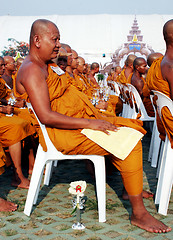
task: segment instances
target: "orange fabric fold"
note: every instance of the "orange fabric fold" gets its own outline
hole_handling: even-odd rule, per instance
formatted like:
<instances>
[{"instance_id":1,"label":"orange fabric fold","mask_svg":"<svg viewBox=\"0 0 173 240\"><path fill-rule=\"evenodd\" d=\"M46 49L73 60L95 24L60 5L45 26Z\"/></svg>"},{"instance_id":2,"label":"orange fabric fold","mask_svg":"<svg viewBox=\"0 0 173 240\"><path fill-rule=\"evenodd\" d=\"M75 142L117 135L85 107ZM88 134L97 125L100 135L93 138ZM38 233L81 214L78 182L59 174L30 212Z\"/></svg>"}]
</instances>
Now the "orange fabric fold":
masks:
<instances>
[{"instance_id":1,"label":"orange fabric fold","mask_svg":"<svg viewBox=\"0 0 173 240\"><path fill-rule=\"evenodd\" d=\"M161 71L161 62L163 58L163 57L156 59L152 64L148 72L146 80L148 86L150 90L154 90L159 91L163 93L170 98L171 94L170 95L170 90L169 85L167 81L163 79ZM165 138L165 129L171 144L172 149L173 147L173 118L167 107L164 107L162 110L162 117L161 121L157 113L157 123L158 129L160 133L160 137L163 141Z\"/></svg>"}]
</instances>

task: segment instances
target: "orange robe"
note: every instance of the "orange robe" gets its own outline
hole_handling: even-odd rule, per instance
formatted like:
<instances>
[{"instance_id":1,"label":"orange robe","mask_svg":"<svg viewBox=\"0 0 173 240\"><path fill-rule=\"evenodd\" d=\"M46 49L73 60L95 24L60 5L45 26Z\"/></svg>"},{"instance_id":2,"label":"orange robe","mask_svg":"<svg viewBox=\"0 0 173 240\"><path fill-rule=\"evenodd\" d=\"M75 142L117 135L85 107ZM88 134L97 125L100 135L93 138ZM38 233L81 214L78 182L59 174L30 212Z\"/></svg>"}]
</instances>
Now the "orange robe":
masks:
<instances>
[{"instance_id":1,"label":"orange robe","mask_svg":"<svg viewBox=\"0 0 173 240\"><path fill-rule=\"evenodd\" d=\"M8 147L22 140L28 136L30 136L32 132L32 126L26 121L14 115L11 117L4 115L6 114L0 113L0 143L1 143L3 147Z\"/></svg>"},{"instance_id":2,"label":"orange robe","mask_svg":"<svg viewBox=\"0 0 173 240\"><path fill-rule=\"evenodd\" d=\"M145 134L146 131L142 128L142 122L139 120L125 119L121 117L106 117L99 113L89 100L87 96L83 93L79 91L74 86L67 84L67 78L65 74L59 76L53 72L49 65L48 70L49 75L46 81L48 86L51 106L52 110L68 116L79 118L96 119L104 119L109 121L118 126L126 126L134 128L140 131ZM71 130L46 127L50 138L55 146L58 150L65 154L87 154L110 155L108 152L96 144L81 133L81 129L77 129ZM142 148L141 141L139 141L135 148L132 151L127 158L123 161L111 155L113 164L120 170L122 177L124 185L128 193L132 195L140 194L142 192L143 184L142 152ZM45 150L46 150L42 135L39 140ZM35 118L31 112L31 114L33 117L33 123L38 126L38 124ZM28 100L28 96L26 92L21 96ZM39 135L40 137L40 131L38 127Z\"/></svg>"},{"instance_id":3,"label":"orange robe","mask_svg":"<svg viewBox=\"0 0 173 240\"><path fill-rule=\"evenodd\" d=\"M86 78L82 75L76 75L75 73L73 80L69 81L70 84L74 86L80 91L87 95L90 100L93 98L93 87L91 87L91 86ZM102 112L103 112L104 115L109 116L114 116L115 114L115 110L112 105L112 104L109 99L108 102L108 107L106 111L104 111L98 110Z\"/></svg>"},{"instance_id":4,"label":"orange robe","mask_svg":"<svg viewBox=\"0 0 173 240\"><path fill-rule=\"evenodd\" d=\"M143 94L142 94L143 96L141 97L146 110L148 115L151 117L154 117L155 115L155 114L152 103L150 97L150 91L148 87L144 78L142 76L141 79L142 79L144 84L143 88L142 92L143 90ZM128 78L128 81L131 85L131 80L133 73L131 73Z\"/></svg>"},{"instance_id":5,"label":"orange robe","mask_svg":"<svg viewBox=\"0 0 173 240\"><path fill-rule=\"evenodd\" d=\"M170 90L169 85L167 81L163 79L161 71L161 62L163 58L163 57L156 59L152 64L147 74L146 82L150 90L154 90L162 92L164 94L170 98L171 98ZM173 147L173 118L170 113L168 109L169 108L164 107L162 111L162 117L161 121L157 113L157 123L158 129L160 133L160 137L163 141L165 138L165 129L171 144L172 149Z\"/></svg>"},{"instance_id":6,"label":"orange robe","mask_svg":"<svg viewBox=\"0 0 173 240\"><path fill-rule=\"evenodd\" d=\"M3 148L4 147L8 147L18 142L35 133L35 128L31 125L31 121L28 120L30 117L29 113L27 109L20 109L14 108L14 113L12 117L11 117L4 115L6 114L0 113L0 142ZM0 79L0 98L8 98L12 90L10 89L6 86L6 82L1 78ZM0 167L4 166L3 156L2 154L2 158L0 160ZM20 116L25 115L22 117ZM26 115L24 113L25 111Z\"/></svg>"},{"instance_id":7,"label":"orange robe","mask_svg":"<svg viewBox=\"0 0 173 240\"><path fill-rule=\"evenodd\" d=\"M120 84L124 84L129 83L129 82L125 75L125 69L123 69L117 78L117 82L122 83Z\"/></svg>"},{"instance_id":8,"label":"orange robe","mask_svg":"<svg viewBox=\"0 0 173 240\"><path fill-rule=\"evenodd\" d=\"M108 106L107 110L103 112L104 115L109 116L114 116L116 112L116 116L117 115L122 112L123 105L122 101L119 97L114 95L110 95L109 98L108 102ZM76 86L79 91L81 91L86 94L89 98L90 100L93 96L92 97L93 91L93 89L86 78L82 75L75 75L75 83L72 83L72 85Z\"/></svg>"},{"instance_id":9,"label":"orange robe","mask_svg":"<svg viewBox=\"0 0 173 240\"><path fill-rule=\"evenodd\" d=\"M0 98L5 98L7 101L8 99L12 93L13 96L13 93L15 97L20 97L16 94L15 81L16 78L13 75L13 83L14 89L12 90L8 88L4 79L0 78ZM31 117L29 113L27 108L23 109L22 109L15 107L14 108L14 116L20 117L21 118L28 122L27 123L31 125L30 127L30 131L28 135L29 137L29 135L33 135L36 131L34 127L31 124ZM17 76L16 74L15 76Z\"/></svg>"}]
</instances>

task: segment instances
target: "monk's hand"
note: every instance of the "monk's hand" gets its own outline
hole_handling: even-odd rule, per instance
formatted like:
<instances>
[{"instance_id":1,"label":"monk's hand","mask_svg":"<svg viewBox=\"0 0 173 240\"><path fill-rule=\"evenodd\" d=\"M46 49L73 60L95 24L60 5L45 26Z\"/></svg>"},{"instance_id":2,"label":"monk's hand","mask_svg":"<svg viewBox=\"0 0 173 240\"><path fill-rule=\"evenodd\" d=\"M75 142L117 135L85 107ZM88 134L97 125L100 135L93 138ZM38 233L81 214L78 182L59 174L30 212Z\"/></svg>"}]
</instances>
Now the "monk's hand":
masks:
<instances>
[{"instance_id":1,"label":"monk's hand","mask_svg":"<svg viewBox=\"0 0 173 240\"><path fill-rule=\"evenodd\" d=\"M25 100L23 99L19 99L21 100L17 100L14 105L16 107L21 108L25 107Z\"/></svg>"},{"instance_id":2,"label":"monk's hand","mask_svg":"<svg viewBox=\"0 0 173 240\"><path fill-rule=\"evenodd\" d=\"M119 128L111 123L104 120L101 120L89 119L89 126L88 128L95 130L103 131L105 133L109 135L109 134L108 130L112 131L116 131L120 129Z\"/></svg>"},{"instance_id":3,"label":"monk's hand","mask_svg":"<svg viewBox=\"0 0 173 240\"><path fill-rule=\"evenodd\" d=\"M6 114L10 114L9 115L13 113L14 112L14 108L10 105L6 105L8 106L2 106L2 112Z\"/></svg>"},{"instance_id":4,"label":"monk's hand","mask_svg":"<svg viewBox=\"0 0 173 240\"><path fill-rule=\"evenodd\" d=\"M108 102L103 101L105 100L100 100L98 104L97 103L96 108L101 109L107 110L108 104Z\"/></svg>"}]
</instances>

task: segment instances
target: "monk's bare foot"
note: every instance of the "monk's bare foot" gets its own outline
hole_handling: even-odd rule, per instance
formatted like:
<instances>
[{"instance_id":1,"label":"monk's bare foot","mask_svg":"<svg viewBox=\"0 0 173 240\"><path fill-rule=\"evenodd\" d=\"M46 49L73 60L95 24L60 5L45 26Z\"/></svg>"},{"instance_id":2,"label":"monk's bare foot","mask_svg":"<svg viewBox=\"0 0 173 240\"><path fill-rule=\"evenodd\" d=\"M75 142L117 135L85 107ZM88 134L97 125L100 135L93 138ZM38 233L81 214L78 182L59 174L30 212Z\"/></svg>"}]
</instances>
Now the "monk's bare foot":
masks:
<instances>
[{"instance_id":1,"label":"monk's bare foot","mask_svg":"<svg viewBox=\"0 0 173 240\"><path fill-rule=\"evenodd\" d=\"M170 232L172 229L164 224L160 221L156 219L152 216L146 211L144 211L144 212L137 216L136 214L136 216L132 214L131 219L131 224L136 226L149 232L156 233L163 233Z\"/></svg>"},{"instance_id":2,"label":"monk's bare foot","mask_svg":"<svg viewBox=\"0 0 173 240\"><path fill-rule=\"evenodd\" d=\"M27 178L23 178L19 180L20 179L16 179L18 180L14 179L11 184L13 187L24 188L25 189L29 189L30 182Z\"/></svg>"},{"instance_id":3,"label":"monk's bare foot","mask_svg":"<svg viewBox=\"0 0 173 240\"><path fill-rule=\"evenodd\" d=\"M147 199L148 198L153 198L154 196L154 194L148 191L143 190L142 193L142 197ZM129 200L129 197L126 191L125 190L124 188L122 195L123 200Z\"/></svg>"},{"instance_id":4,"label":"monk's bare foot","mask_svg":"<svg viewBox=\"0 0 173 240\"><path fill-rule=\"evenodd\" d=\"M7 212L9 212L16 211L17 207L17 204L11 202L3 199L1 197L0 199L0 212L4 212L2 211Z\"/></svg>"}]
</instances>

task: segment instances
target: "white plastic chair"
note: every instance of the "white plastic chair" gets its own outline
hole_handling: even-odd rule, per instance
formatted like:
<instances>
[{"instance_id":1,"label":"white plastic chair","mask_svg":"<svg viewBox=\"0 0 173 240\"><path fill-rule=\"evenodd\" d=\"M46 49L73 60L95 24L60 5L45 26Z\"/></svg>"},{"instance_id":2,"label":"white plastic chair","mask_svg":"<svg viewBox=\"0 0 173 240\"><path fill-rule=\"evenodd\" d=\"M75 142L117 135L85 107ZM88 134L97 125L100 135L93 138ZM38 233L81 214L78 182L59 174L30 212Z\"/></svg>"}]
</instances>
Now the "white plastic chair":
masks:
<instances>
[{"instance_id":1,"label":"white plastic chair","mask_svg":"<svg viewBox=\"0 0 173 240\"><path fill-rule=\"evenodd\" d=\"M133 85L128 83L127 85L129 90L133 96L134 98L131 99L134 101L135 101L137 107L139 112L140 112L141 116L139 119L143 121L154 121L155 117L151 117L148 115L142 100L140 95L139 94L137 90ZM137 110L135 113L134 111L134 115L131 117L130 118L136 119L136 118L138 114ZM135 112L135 107L133 108L134 110Z\"/></svg>"},{"instance_id":2,"label":"white plastic chair","mask_svg":"<svg viewBox=\"0 0 173 240\"><path fill-rule=\"evenodd\" d=\"M173 158L172 160L173 154L173 150L171 147L171 145L168 137L166 133L166 137L163 149L162 157L161 158L159 176L157 186L155 201L155 204L159 204L159 207L158 212L163 215L167 215L167 211L169 203L169 201L172 189L173 179ZM160 117L161 119L162 114L161 112L163 107L167 107L173 116L173 103L171 99L164 94L158 91L153 91L157 98L156 102L157 106L157 110Z\"/></svg>"},{"instance_id":3,"label":"white plastic chair","mask_svg":"<svg viewBox=\"0 0 173 240\"><path fill-rule=\"evenodd\" d=\"M121 116L125 118L130 118L129 116L133 115L131 114L133 110L131 104L130 106L129 97L129 89L127 85L122 84L118 83L118 84L120 91L120 95L119 95L123 103L123 108Z\"/></svg>"},{"instance_id":4,"label":"white plastic chair","mask_svg":"<svg viewBox=\"0 0 173 240\"><path fill-rule=\"evenodd\" d=\"M159 155L161 149L161 145L165 144L161 141L161 140L159 136L159 132L157 126L157 121L155 116L155 118L153 126L152 134L151 138L150 147L149 151L148 160L149 161L151 162L151 166L156 168L159 165L158 162L160 158ZM154 95L150 95L151 103L152 101L153 108L155 112L155 115L156 117L156 112L155 107L153 101L153 99Z\"/></svg>"},{"instance_id":5,"label":"white plastic chair","mask_svg":"<svg viewBox=\"0 0 173 240\"><path fill-rule=\"evenodd\" d=\"M98 208L99 222L105 222L106 220L106 196L105 173L105 160L104 156L92 155L65 155L58 151L53 144L50 139L47 132L45 125L41 124L39 120L30 103L27 103L27 107L32 110L36 117L38 121L42 131L45 141L47 148L47 152L43 151L42 146L39 144L37 151L35 162L29 188L25 205L24 212L26 215L30 216L33 205L36 204L39 192L41 182L45 166L46 164L46 171L45 176L46 174L49 182L51 171L53 161L58 160L72 159L79 160L84 159L88 159L92 161L94 165L95 169L96 187L98 204Z\"/></svg>"}]
</instances>

